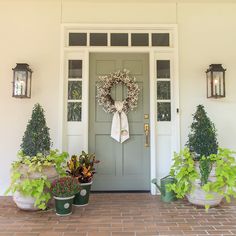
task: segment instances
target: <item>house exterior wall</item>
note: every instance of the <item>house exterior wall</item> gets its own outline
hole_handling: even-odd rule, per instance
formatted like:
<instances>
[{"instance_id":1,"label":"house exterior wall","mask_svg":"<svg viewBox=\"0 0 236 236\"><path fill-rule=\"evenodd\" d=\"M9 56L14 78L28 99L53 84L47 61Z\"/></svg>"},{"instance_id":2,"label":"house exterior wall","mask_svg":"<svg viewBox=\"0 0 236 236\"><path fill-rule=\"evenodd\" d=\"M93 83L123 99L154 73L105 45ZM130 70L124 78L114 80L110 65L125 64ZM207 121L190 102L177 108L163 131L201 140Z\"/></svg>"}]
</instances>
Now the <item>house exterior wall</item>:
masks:
<instances>
[{"instance_id":1,"label":"house exterior wall","mask_svg":"<svg viewBox=\"0 0 236 236\"><path fill-rule=\"evenodd\" d=\"M166 3L150 1L146 3L129 1L102 1L98 4L96 0L83 1L63 0L44 0L40 1L34 0L0 0L0 106L1 110L0 121L0 194L3 194L10 181L10 164L16 157L27 122L30 117L33 105L38 102L43 106L46 112L46 117L53 143L53 148L59 147L59 141L60 127L58 119L60 108L59 99L60 55L60 31L61 23L102 23L167 24L173 23L178 25L179 57L180 109L181 135L181 148L185 144L192 119L191 115L195 110L197 104L203 104L212 120L215 124L218 131L218 138L220 145L236 150L236 126L234 121L236 116L236 95L235 91L236 85L236 69L235 65L236 49L235 45L236 39L236 4L232 2L220 3L204 3L170 2ZM12 69L18 62L27 62L33 70L32 99L16 99L11 97L12 91ZM217 100L206 99L206 86L205 71L211 63L221 63L227 68L226 75L226 98Z\"/></svg>"}]
</instances>

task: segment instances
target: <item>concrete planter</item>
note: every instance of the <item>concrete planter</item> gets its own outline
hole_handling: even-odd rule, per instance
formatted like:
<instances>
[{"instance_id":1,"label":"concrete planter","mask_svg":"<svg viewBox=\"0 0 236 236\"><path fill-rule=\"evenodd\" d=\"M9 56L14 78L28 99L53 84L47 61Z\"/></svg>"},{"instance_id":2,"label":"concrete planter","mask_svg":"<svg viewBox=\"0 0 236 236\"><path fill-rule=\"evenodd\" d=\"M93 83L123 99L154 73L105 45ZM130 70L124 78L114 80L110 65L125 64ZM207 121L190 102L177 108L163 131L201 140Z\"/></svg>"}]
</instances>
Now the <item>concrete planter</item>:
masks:
<instances>
[{"instance_id":1,"label":"concrete planter","mask_svg":"<svg viewBox=\"0 0 236 236\"><path fill-rule=\"evenodd\" d=\"M16 203L17 207L23 210L34 211L39 210L38 208L34 206L35 200L35 198L29 196L25 196L20 193L21 192L16 191L13 195L13 201Z\"/></svg>"},{"instance_id":2,"label":"concrete planter","mask_svg":"<svg viewBox=\"0 0 236 236\"><path fill-rule=\"evenodd\" d=\"M189 202L195 205L202 206L208 205L211 207L219 205L223 198L223 196L217 193L213 192L205 192L201 187L200 183L201 183L200 179L198 179L193 182L192 181L193 189L189 194L186 195L186 196ZM211 172L209 176L209 181L213 182L216 180L215 171L215 165L213 165ZM199 164L200 163L196 162L195 167L197 172L200 174ZM213 198L209 200L206 196L209 194L210 194L214 197Z\"/></svg>"},{"instance_id":3,"label":"concrete planter","mask_svg":"<svg viewBox=\"0 0 236 236\"><path fill-rule=\"evenodd\" d=\"M218 194L219 193L211 192L207 193L203 190L202 190L200 185L199 184L195 184L194 187L194 189L190 194L186 195L187 198L189 202L195 205L202 206L208 205L211 207L219 205L223 198L223 196ZM207 194L211 194L213 197L214 198L210 200L206 198Z\"/></svg>"},{"instance_id":4,"label":"concrete planter","mask_svg":"<svg viewBox=\"0 0 236 236\"><path fill-rule=\"evenodd\" d=\"M19 167L19 173L21 173L21 179L18 181L22 181L26 179L31 179L31 180L40 178L43 176L47 176L47 179L51 182L57 178L59 177L54 166L46 167L41 171L43 172L34 172L29 174L28 171L28 166L23 164ZM39 210L38 208L34 206L35 202L35 198L34 198L30 196L25 196L20 193L21 192L15 191L17 192L13 193L13 200L20 209L25 210L32 211ZM45 191L48 191L46 188Z\"/></svg>"}]
</instances>

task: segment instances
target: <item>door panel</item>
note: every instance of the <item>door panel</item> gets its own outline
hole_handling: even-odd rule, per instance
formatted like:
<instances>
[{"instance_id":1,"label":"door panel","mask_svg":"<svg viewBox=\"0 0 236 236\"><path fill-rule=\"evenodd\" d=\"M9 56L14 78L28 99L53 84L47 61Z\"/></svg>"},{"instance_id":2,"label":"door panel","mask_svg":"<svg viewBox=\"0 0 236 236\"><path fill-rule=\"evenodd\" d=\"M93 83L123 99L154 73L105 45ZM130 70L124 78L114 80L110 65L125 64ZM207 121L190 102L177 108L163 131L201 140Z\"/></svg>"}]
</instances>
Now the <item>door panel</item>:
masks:
<instances>
[{"instance_id":1,"label":"door panel","mask_svg":"<svg viewBox=\"0 0 236 236\"><path fill-rule=\"evenodd\" d=\"M90 53L90 82L89 135L89 152L95 152L97 159L101 161L97 166L97 170L92 189L96 191L129 190L150 190L150 162L149 147L144 147L145 142L144 127L144 123L149 123L149 120L144 120L144 114L149 114L149 59L148 54L142 53ZM96 83L100 75L105 75L123 69L129 69L131 76L135 76L140 89L138 106L135 110L128 113L128 117L130 134L130 138L122 144L119 143L110 137L111 129L111 123L113 114L104 113L102 106L98 105L96 98ZM113 100L124 100L127 93L125 86L118 85L111 89Z\"/></svg>"}]
</instances>

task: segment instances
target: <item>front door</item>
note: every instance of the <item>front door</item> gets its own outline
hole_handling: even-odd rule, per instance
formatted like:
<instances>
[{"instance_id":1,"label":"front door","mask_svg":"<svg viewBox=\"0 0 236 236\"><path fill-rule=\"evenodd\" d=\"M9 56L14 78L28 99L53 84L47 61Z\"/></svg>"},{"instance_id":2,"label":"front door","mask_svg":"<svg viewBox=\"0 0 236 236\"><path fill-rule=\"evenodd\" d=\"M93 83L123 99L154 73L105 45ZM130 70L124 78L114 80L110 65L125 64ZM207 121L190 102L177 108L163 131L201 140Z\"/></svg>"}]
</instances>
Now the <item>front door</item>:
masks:
<instances>
[{"instance_id":1,"label":"front door","mask_svg":"<svg viewBox=\"0 0 236 236\"><path fill-rule=\"evenodd\" d=\"M135 190L150 191L150 148L148 144L149 140L145 135L144 129L144 125L149 123L149 55L145 53L90 53L90 66L89 75L90 79L89 110L89 152L94 152L97 158L101 162L97 165L93 188L94 191L124 191ZM113 115L104 112L101 106L96 102L96 84L99 76L111 73L122 69L126 69L130 71L131 76L135 77L140 89L138 104L136 110L128 112L128 120L129 124L130 138L123 143L119 143L110 137L111 131L111 123ZM114 100L123 101L126 94L126 88L121 85L112 88L112 96Z\"/></svg>"}]
</instances>

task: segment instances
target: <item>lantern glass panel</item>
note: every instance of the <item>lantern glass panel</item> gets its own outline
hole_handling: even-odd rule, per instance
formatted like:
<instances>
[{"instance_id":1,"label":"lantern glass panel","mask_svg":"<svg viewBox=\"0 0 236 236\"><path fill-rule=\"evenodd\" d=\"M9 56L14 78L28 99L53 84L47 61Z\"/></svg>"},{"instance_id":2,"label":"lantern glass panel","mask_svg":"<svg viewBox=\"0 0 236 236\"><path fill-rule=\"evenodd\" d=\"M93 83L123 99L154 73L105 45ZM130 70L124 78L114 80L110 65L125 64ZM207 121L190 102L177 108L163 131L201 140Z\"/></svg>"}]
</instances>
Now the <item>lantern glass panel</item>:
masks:
<instances>
[{"instance_id":1,"label":"lantern glass panel","mask_svg":"<svg viewBox=\"0 0 236 236\"><path fill-rule=\"evenodd\" d=\"M25 96L26 94L26 88L27 76L27 72L25 71L16 71L15 73L15 77L14 86L15 84L14 90L14 94L17 96Z\"/></svg>"},{"instance_id":2,"label":"lantern glass panel","mask_svg":"<svg viewBox=\"0 0 236 236\"><path fill-rule=\"evenodd\" d=\"M212 91L212 83L211 72L208 72L207 75L207 97L212 97L213 96Z\"/></svg>"},{"instance_id":3,"label":"lantern glass panel","mask_svg":"<svg viewBox=\"0 0 236 236\"><path fill-rule=\"evenodd\" d=\"M223 95L222 94L222 87L223 89L222 83L223 79L222 72L214 71L213 74L213 94L215 97Z\"/></svg>"},{"instance_id":4,"label":"lantern glass panel","mask_svg":"<svg viewBox=\"0 0 236 236\"><path fill-rule=\"evenodd\" d=\"M31 73L32 72L28 71L27 84L27 89L26 94L27 92L27 97L29 97L30 99L31 95Z\"/></svg>"}]
</instances>

